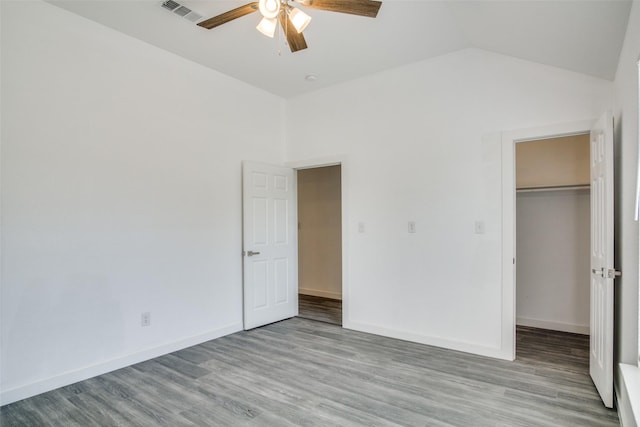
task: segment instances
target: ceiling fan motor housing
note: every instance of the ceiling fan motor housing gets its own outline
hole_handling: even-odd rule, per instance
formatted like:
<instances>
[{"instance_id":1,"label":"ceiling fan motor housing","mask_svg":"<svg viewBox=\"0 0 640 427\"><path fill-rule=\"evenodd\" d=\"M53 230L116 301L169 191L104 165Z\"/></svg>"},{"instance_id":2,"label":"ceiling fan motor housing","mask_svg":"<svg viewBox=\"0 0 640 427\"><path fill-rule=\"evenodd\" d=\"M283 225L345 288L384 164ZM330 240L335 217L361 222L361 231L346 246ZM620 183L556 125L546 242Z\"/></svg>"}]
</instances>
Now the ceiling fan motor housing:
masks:
<instances>
[{"instance_id":1,"label":"ceiling fan motor housing","mask_svg":"<svg viewBox=\"0 0 640 427\"><path fill-rule=\"evenodd\" d=\"M272 19L277 17L280 10L280 0L259 0L258 6L260 12L265 18Z\"/></svg>"}]
</instances>

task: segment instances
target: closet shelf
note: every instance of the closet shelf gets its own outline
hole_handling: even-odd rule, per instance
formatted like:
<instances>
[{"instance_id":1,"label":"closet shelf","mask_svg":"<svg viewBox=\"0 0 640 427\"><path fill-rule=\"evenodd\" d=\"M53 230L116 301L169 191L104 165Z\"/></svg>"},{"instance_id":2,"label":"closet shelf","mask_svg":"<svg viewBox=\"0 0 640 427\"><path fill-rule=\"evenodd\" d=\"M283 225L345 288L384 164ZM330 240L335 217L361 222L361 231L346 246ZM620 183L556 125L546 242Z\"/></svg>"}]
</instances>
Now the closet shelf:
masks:
<instances>
[{"instance_id":1,"label":"closet shelf","mask_svg":"<svg viewBox=\"0 0 640 427\"><path fill-rule=\"evenodd\" d=\"M568 185L548 186L524 187L516 188L516 192L519 193L533 192L556 191L579 190L590 190L590 184L581 184L579 185Z\"/></svg>"}]
</instances>

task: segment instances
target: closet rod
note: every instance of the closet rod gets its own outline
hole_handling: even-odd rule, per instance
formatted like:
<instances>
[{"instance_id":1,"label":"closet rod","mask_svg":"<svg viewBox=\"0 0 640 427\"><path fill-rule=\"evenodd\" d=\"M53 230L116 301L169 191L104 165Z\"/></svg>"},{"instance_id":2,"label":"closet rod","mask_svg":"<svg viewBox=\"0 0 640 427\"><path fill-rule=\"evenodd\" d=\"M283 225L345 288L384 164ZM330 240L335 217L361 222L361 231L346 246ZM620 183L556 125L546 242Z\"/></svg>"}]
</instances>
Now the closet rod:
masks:
<instances>
[{"instance_id":1,"label":"closet rod","mask_svg":"<svg viewBox=\"0 0 640 427\"><path fill-rule=\"evenodd\" d=\"M521 192L535 192L552 191L575 190L590 190L590 184L584 184L582 185L567 185L549 186L529 187L525 187L517 188L516 192L520 193Z\"/></svg>"}]
</instances>

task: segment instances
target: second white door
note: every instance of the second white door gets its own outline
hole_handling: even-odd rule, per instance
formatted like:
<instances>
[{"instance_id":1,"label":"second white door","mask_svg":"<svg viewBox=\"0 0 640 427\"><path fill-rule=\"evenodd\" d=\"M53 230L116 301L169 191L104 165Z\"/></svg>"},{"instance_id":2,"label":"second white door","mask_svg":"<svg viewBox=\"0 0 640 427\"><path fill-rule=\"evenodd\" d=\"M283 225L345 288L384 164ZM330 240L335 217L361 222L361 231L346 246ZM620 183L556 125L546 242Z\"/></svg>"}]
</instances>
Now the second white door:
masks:
<instances>
[{"instance_id":1,"label":"second white door","mask_svg":"<svg viewBox=\"0 0 640 427\"><path fill-rule=\"evenodd\" d=\"M614 317L614 279L616 275L614 268L614 222L613 153L613 119L611 113L607 111L596 123L591 131L591 276L590 297L591 301L590 318L590 374L606 407L613 408L613 349Z\"/></svg>"},{"instance_id":2,"label":"second white door","mask_svg":"<svg viewBox=\"0 0 640 427\"><path fill-rule=\"evenodd\" d=\"M244 330L250 329L298 315L297 241L297 218L295 174L294 170L280 166L263 164L252 162L243 162L243 256Z\"/></svg>"}]
</instances>

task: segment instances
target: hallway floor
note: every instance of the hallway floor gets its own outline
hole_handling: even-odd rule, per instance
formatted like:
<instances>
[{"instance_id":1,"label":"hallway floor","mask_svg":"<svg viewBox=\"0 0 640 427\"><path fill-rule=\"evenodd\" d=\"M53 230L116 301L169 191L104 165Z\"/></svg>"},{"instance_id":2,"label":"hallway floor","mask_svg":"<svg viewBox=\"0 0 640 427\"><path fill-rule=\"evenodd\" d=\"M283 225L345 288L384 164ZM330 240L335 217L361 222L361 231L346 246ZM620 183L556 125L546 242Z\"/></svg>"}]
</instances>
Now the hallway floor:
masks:
<instances>
[{"instance_id":1,"label":"hallway floor","mask_svg":"<svg viewBox=\"0 0 640 427\"><path fill-rule=\"evenodd\" d=\"M338 300L321 297L299 294L299 313L298 317L303 318L320 321L337 325L342 325L342 301Z\"/></svg>"}]
</instances>

